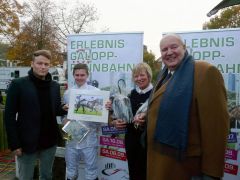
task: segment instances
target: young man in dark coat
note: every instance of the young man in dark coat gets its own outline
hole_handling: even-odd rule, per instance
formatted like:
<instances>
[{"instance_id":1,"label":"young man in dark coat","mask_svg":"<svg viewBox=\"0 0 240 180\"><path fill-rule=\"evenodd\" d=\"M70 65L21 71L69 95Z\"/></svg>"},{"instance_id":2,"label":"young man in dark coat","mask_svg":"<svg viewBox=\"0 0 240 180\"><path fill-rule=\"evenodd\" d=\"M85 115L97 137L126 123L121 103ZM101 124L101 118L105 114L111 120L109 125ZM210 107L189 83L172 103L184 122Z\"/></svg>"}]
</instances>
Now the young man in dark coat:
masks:
<instances>
[{"instance_id":1,"label":"young man in dark coat","mask_svg":"<svg viewBox=\"0 0 240 180\"><path fill-rule=\"evenodd\" d=\"M60 137L60 134L55 116L64 114L61 104L60 87L58 83L52 80L51 75L49 72L51 56L50 50L39 50L34 52L31 64L31 68L28 73L28 76L13 80L9 87L6 101L5 116L5 123L7 132L8 142L11 149L17 157L19 172L19 180L28 180L33 179L34 167L37 159L39 159L40 165L40 179L52 179L52 170L57 144Z\"/></svg>"}]
</instances>

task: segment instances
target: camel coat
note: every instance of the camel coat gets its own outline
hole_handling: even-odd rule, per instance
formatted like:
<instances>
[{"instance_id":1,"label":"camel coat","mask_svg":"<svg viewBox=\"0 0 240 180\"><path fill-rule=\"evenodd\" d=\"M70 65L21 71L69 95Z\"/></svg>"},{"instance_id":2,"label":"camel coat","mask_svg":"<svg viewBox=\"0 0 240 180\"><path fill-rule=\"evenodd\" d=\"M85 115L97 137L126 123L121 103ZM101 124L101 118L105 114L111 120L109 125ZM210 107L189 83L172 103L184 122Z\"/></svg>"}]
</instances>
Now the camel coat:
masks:
<instances>
[{"instance_id":1,"label":"camel coat","mask_svg":"<svg viewBox=\"0 0 240 180\"><path fill-rule=\"evenodd\" d=\"M156 91L154 93L150 101L148 114L147 135L147 180L190 180L192 176L202 173L210 176L219 177L223 177L224 157L229 126L229 116L227 110L227 103L226 92L223 79L219 71L213 66L203 61L195 61L194 85L194 89L189 122L189 133L187 150L186 155L187 158L181 162L171 157L161 154L159 148L159 144L154 141L154 135L158 113L159 105L165 90L166 90L166 83Z\"/></svg>"}]
</instances>

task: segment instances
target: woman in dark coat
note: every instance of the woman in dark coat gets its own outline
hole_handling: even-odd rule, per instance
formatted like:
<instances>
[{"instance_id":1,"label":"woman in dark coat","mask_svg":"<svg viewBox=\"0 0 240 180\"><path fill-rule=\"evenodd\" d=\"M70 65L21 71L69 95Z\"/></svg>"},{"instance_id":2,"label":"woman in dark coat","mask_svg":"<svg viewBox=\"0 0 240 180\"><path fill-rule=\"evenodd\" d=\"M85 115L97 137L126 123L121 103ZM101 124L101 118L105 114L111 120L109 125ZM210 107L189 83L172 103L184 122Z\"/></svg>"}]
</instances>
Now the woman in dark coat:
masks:
<instances>
[{"instance_id":1,"label":"woman in dark coat","mask_svg":"<svg viewBox=\"0 0 240 180\"><path fill-rule=\"evenodd\" d=\"M129 172L130 180L146 180L146 150L142 146L140 142L141 135L143 131L145 125L145 121L137 121L133 119L128 123L121 119L112 120L112 124L118 129L127 128L125 139L126 152L128 161ZM132 90L129 96L130 99L133 116L135 116L137 111L144 102L146 102L149 97L153 87L151 83L152 73L151 69L148 64L144 63L138 63L134 68L132 72L132 77L135 84L136 88Z\"/></svg>"}]
</instances>

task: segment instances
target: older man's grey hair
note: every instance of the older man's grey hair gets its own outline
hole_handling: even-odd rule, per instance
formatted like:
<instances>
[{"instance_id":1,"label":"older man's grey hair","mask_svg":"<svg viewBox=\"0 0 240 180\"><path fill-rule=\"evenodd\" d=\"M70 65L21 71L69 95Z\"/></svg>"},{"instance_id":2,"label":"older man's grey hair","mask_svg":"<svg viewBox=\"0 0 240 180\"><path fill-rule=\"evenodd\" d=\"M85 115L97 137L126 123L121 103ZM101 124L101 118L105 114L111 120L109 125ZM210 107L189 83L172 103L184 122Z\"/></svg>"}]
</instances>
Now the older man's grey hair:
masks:
<instances>
[{"instance_id":1,"label":"older man's grey hair","mask_svg":"<svg viewBox=\"0 0 240 180\"><path fill-rule=\"evenodd\" d=\"M160 41L159 45L161 45L162 40L163 40L168 37L174 37L179 40L180 43L185 46L185 44L181 36L177 34L173 33L168 33L170 34L164 34L161 40Z\"/></svg>"}]
</instances>

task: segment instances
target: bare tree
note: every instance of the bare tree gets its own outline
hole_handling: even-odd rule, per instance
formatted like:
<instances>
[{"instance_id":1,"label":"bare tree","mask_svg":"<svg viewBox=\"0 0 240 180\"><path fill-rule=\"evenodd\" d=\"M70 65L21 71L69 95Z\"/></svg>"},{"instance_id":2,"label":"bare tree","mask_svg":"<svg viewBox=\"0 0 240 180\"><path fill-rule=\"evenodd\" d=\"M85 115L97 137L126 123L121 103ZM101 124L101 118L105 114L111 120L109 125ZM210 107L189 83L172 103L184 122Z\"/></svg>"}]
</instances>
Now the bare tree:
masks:
<instances>
[{"instance_id":1,"label":"bare tree","mask_svg":"<svg viewBox=\"0 0 240 180\"><path fill-rule=\"evenodd\" d=\"M20 60L21 64L27 65L31 56L32 51L45 48L50 50L53 54L53 64L60 64L63 60L63 56L67 53L62 53L66 47L66 43L67 35L72 34L77 34L81 32L87 32L91 31L92 26L98 19L97 10L93 5L80 3L72 4L72 8L67 8L66 5L62 6L58 6L51 0L31 0L25 1L24 5L25 15L21 22L21 27L19 31L15 36L12 43L7 56L10 60Z\"/></svg>"},{"instance_id":2,"label":"bare tree","mask_svg":"<svg viewBox=\"0 0 240 180\"><path fill-rule=\"evenodd\" d=\"M55 9L58 11L54 14L52 14L52 22L54 22L54 24L58 32L56 35L60 43L61 43L66 46L66 43L67 35L72 34L78 34L82 32L87 32L91 31L91 28L94 23L98 21L98 17L97 10L94 6L95 5L81 3L75 2L77 3L70 8L68 8L61 6Z\"/></svg>"}]
</instances>

